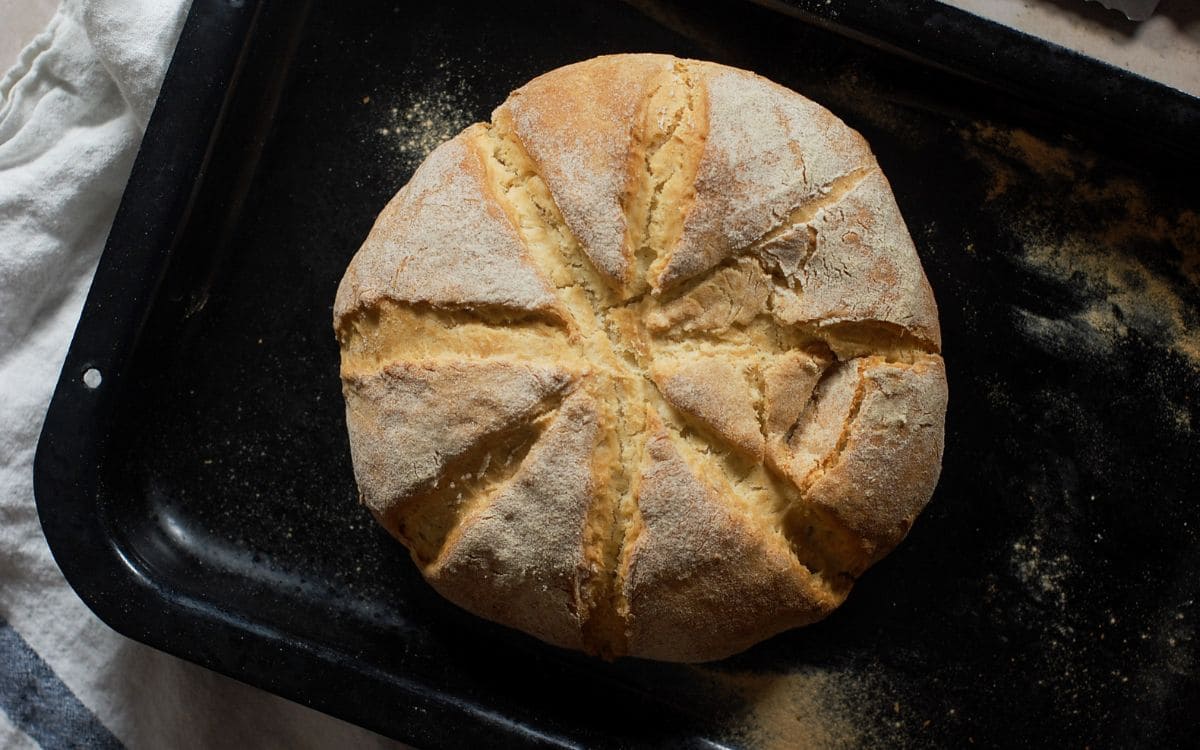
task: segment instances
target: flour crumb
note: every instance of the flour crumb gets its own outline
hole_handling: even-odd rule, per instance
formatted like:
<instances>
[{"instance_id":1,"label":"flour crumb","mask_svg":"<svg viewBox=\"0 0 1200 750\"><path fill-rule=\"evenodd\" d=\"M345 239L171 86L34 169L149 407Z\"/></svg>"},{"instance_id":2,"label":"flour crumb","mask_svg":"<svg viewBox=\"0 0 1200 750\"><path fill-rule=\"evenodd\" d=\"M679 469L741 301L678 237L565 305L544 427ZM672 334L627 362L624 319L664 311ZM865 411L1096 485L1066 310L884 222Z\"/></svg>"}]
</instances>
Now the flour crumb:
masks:
<instances>
[{"instance_id":1,"label":"flour crumb","mask_svg":"<svg viewBox=\"0 0 1200 750\"><path fill-rule=\"evenodd\" d=\"M783 673L724 672L697 667L698 672L739 705L733 724L736 743L752 750L826 750L861 747L864 739L862 717L855 715L856 695L863 691L857 679L848 673L815 668Z\"/></svg>"},{"instance_id":2,"label":"flour crumb","mask_svg":"<svg viewBox=\"0 0 1200 750\"><path fill-rule=\"evenodd\" d=\"M1030 538L1020 539L1013 543L1011 550L1011 563L1017 578L1026 588L1032 598L1042 603L1055 605L1060 609L1067 607L1067 593L1064 585L1072 570L1071 560L1066 554L1048 555L1040 544L1037 535Z\"/></svg>"},{"instance_id":3,"label":"flour crumb","mask_svg":"<svg viewBox=\"0 0 1200 750\"><path fill-rule=\"evenodd\" d=\"M385 120L373 131L379 136L384 137L389 145L397 151L408 168L415 168L439 145L455 136L473 122L473 109L476 98L460 64L447 58L436 65L437 73L418 86L403 89L386 97L386 106L378 108Z\"/></svg>"}]
</instances>

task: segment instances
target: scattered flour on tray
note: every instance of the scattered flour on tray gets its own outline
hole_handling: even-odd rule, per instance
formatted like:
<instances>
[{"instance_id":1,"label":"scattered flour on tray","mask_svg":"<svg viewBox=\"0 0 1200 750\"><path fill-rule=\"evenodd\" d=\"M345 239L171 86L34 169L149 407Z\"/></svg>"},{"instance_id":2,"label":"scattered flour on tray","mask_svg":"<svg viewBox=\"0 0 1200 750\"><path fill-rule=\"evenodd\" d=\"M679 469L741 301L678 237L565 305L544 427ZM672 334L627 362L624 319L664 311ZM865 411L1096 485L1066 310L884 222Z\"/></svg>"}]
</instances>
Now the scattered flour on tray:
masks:
<instances>
[{"instance_id":1,"label":"scattered flour on tray","mask_svg":"<svg viewBox=\"0 0 1200 750\"><path fill-rule=\"evenodd\" d=\"M1015 576L1024 585L1034 599L1059 611L1065 610L1068 602L1066 583L1073 570L1069 556L1063 553L1055 554L1046 551L1039 532L1035 531L1032 536L1019 539L1012 544L1011 562Z\"/></svg>"},{"instance_id":2,"label":"scattered flour on tray","mask_svg":"<svg viewBox=\"0 0 1200 750\"><path fill-rule=\"evenodd\" d=\"M1030 336L1049 348L1074 347L1081 353L1109 357L1130 333L1177 353L1193 368L1200 369L1200 216L1194 208L1161 211L1144 189L1128 178L1096 174L1094 159L1045 142L1024 130L1005 130L983 124L963 133L974 146L969 153L989 170L992 180L987 196L1012 221L1024 248L1019 262L1035 275L1064 287L1067 295L1079 301L1078 309L1065 316L1047 317L1028 310L1018 310L1019 322ZM1015 188L1034 178L1053 188L1022 193ZM1072 220L1059 222L1059 217L1070 214ZM1067 226L1089 229L1066 230Z\"/></svg>"},{"instance_id":3,"label":"scattered flour on tray","mask_svg":"<svg viewBox=\"0 0 1200 750\"><path fill-rule=\"evenodd\" d=\"M906 680L894 681L887 665L877 663L868 667L847 668L807 666L780 673L731 671L705 666L692 667L698 682L708 685L714 693L735 709L728 721L730 745L750 750L841 750L851 748L906 747L920 744L920 738L934 721L957 721L957 711L951 706L931 712L908 704L900 687Z\"/></svg>"},{"instance_id":4,"label":"scattered flour on tray","mask_svg":"<svg viewBox=\"0 0 1200 750\"><path fill-rule=\"evenodd\" d=\"M374 132L396 149L409 167L416 168L434 148L453 137L473 122L473 95L467 80L462 77L460 66L447 59L436 64L437 74L418 87L401 90L391 95L383 95L374 103L382 109L384 116L382 123Z\"/></svg>"},{"instance_id":5,"label":"scattered flour on tray","mask_svg":"<svg viewBox=\"0 0 1200 750\"><path fill-rule=\"evenodd\" d=\"M697 671L703 679L713 682L718 690L729 695L741 708L733 719L734 739L739 745L754 750L820 750L861 747L863 742L861 723L853 713L854 697L863 688L851 674L818 669L776 674L719 671L698 666Z\"/></svg>"},{"instance_id":6,"label":"scattered flour on tray","mask_svg":"<svg viewBox=\"0 0 1200 750\"><path fill-rule=\"evenodd\" d=\"M1097 355L1110 355L1118 343L1134 332L1183 356L1195 367L1200 367L1200 313L1196 305L1197 287L1190 288L1191 300L1185 297L1189 290L1180 288L1169 279L1144 265L1135 257L1076 235L1056 240L1042 236L1034 227L1026 230L1025 262L1035 273L1068 282L1086 293L1087 303L1068 317L1049 318L1021 310L1022 323L1029 334L1047 344L1058 342L1074 343Z\"/></svg>"}]
</instances>

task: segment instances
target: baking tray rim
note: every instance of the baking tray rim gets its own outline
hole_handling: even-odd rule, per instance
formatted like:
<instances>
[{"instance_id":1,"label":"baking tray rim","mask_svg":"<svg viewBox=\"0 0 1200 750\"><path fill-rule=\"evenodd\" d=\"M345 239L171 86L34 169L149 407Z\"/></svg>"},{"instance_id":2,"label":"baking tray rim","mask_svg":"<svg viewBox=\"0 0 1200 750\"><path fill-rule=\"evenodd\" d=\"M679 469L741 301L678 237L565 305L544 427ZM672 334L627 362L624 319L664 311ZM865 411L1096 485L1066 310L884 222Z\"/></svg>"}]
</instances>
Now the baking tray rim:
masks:
<instances>
[{"instance_id":1,"label":"baking tray rim","mask_svg":"<svg viewBox=\"0 0 1200 750\"><path fill-rule=\"evenodd\" d=\"M274 662L293 674L309 669L315 682L321 671L340 680L362 679L403 693L410 701L391 704L413 731L400 739L419 742L421 725L453 720L464 734L493 739L496 731L535 744L575 746L569 738L552 736L383 670L346 666L350 654L237 618L215 606L159 587L143 563L123 549L95 505L99 470L107 439L105 429L118 398L122 368L136 349L139 334L152 311L157 289L205 174L210 150L219 133L227 101L234 93L247 46L252 44L265 1L233 3L216 0L194 0L97 269L44 422L34 461L34 492L41 523L52 554L70 586L104 623L132 639L315 708L371 727L370 715L349 702L307 691L305 684L274 680L269 674L218 657L214 650L200 646L197 638L218 629L235 634L245 645L271 651ZM103 374L103 383L95 390L83 386L81 374L93 366ZM964 13L931 0L910 4L943 14ZM1097 62L1077 56L1076 63L1087 69ZM90 551L86 560L75 553L81 545ZM784 3L766 2L778 11ZM822 24L837 32L838 23Z\"/></svg>"}]
</instances>

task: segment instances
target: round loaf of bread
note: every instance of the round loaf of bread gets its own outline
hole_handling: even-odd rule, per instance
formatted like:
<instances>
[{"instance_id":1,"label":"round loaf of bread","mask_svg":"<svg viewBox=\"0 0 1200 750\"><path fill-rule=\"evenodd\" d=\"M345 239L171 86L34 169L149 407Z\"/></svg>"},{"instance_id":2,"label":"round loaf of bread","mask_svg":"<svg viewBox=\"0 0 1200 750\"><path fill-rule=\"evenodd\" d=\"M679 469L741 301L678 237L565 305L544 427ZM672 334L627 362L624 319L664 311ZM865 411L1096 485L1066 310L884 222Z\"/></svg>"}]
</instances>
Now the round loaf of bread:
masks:
<instances>
[{"instance_id":1,"label":"round loaf of bread","mask_svg":"<svg viewBox=\"0 0 1200 750\"><path fill-rule=\"evenodd\" d=\"M515 91L486 124L473 125L435 150L383 211L340 282L334 310L351 452L361 499L384 527L407 546L424 577L445 597L472 612L563 647L687 663L726 657L785 629L819 620L843 602L856 578L900 542L930 497L940 472L947 390L935 301L887 181L863 138L820 105L751 73L707 62L643 54L600 57L549 72Z\"/></svg>"}]
</instances>

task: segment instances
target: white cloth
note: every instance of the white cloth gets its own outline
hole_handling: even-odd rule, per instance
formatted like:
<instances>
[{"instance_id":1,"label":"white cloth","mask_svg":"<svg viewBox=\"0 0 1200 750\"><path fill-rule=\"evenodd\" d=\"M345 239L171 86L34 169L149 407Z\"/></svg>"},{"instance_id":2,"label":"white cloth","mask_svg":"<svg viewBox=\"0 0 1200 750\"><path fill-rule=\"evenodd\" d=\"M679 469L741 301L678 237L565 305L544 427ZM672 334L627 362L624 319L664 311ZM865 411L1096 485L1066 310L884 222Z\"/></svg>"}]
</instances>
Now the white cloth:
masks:
<instances>
[{"instance_id":1,"label":"white cloth","mask_svg":"<svg viewBox=\"0 0 1200 750\"><path fill-rule=\"evenodd\" d=\"M274 747L400 747L386 739L125 639L100 622L71 591L53 561L41 532L32 491L32 461L42 421L86 294L186 12L187 0L65 0L46 31L25 49L15 67L0 80L0 747L125 745L131 748Z\"/></svg>"}]
</instances>

